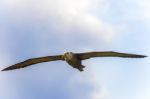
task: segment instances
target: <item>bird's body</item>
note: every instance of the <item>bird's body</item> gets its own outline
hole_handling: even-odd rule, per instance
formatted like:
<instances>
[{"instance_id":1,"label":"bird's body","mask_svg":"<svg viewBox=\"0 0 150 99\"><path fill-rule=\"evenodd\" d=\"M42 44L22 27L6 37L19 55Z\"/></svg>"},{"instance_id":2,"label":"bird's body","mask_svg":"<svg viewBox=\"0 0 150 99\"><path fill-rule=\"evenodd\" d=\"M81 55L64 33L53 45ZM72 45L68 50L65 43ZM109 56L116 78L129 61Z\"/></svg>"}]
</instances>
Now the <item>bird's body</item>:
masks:
<instances>
[{"instance_id":1,"label":"bird's body","mask_svg":"<svg viewBox=\"0 0 150 99\"><path fill-rule=\"evenodd\" d=\"M81 60L82 59L78 59L80 58L75 54L71 52L67 52L64 54L64 58L67 63L74 68L76 68L81 71L83 71L83 68L86 67L82 65Z\"/></svg>"},{"instance_id":2,"label":"bird's body","mask_svg":"<svg viewBox=\"0 0 150 99\"><path fill-rule=\"evenodd\" d=\"M143 58L147 56L134 54L122 53L110 51L106 51L104 52L93 52L81 53L77 53L67 52L63 54L65 55L60 55L50 56L35 58L29 59L24 61L8 67L2 70L3 71L11 70L15 69L22 68L35 64L44 62L53 61L60 60L65 61L71 66L74 68L78 69L79 71L83 71L83 68L86 67L82 65L82 60L83 60L95 57L116 57L131 58Z\"/></svg>"}]
</instances>

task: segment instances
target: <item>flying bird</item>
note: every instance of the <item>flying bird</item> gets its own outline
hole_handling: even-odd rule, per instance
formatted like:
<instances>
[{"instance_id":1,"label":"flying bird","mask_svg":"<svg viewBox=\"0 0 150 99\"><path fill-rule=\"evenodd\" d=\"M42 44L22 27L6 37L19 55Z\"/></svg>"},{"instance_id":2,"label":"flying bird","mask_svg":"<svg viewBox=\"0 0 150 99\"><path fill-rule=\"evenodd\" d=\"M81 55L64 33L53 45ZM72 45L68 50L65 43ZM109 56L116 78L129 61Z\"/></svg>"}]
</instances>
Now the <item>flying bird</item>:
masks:
<instances>
[{"instance_id":1,"label":"flying bird","mask_svg":"<svg viewBox=\"0 0 150 99\"><path fill-rule=\"evenodd\" d=\"M82 65L82 60L85 60L90 58L99 57L115 57L130 58L143 58L147 56L143 55L139 55L135 54L124 53L109 51L105 51L103 52L93 52L79 53L67 52L62 55L48 56L44 57L32 58L19 63L15 64L4 69L2 71L12 70L22 68L35 64L44 62L55 61L59 60L64 61L65 61L71 66L74 68L78 69L79 71L83 71L83 67L84 69L85 67L86 66Z\"/></svg>"}]
</instances>

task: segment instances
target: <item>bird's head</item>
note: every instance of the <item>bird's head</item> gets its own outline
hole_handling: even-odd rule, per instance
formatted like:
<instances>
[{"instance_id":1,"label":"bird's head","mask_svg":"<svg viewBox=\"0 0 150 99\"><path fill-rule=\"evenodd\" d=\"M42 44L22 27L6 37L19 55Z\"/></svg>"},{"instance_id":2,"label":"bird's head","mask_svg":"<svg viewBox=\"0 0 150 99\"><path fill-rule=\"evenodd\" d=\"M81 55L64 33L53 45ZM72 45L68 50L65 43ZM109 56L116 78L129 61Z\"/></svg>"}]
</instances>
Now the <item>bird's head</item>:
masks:
<instances>
[{"instance_id":1,"label":"bird's head","mask_svg":"<svg viewBox=\"0 0 150 99\"><path fill-rule=\"evenodd\" d=\"M72 58L73 54L72 52L65 52L63 56L64 59L67 60L71 58Z\"/></svg>"}]
</instances>

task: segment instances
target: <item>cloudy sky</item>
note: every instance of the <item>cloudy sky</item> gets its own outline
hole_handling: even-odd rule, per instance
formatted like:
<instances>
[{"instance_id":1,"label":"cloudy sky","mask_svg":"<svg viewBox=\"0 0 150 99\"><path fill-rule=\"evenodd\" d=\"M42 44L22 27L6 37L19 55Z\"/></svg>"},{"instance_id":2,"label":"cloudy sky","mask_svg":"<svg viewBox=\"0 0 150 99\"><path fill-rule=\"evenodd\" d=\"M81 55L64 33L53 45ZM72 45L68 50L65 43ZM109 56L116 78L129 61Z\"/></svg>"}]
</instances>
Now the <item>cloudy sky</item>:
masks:
<instances>
[{"instance_id":1,"label":"cloudy sky","mask_svg":"<svg viewBox=\"0 0 150 99\"><path fill-rule=\"evenodd\" d=\"M19 62L29 58L51 55L62 54L67 51L77 52L94 51L117 51L122 52L142 54L150 56L150 49L149 45L150 41L149 36L150 38L150 15L149 11L150 7L150 0L75 0L1 0L0 3L0 69L2 69L17 62ZM149 67L150 62L149 58L141 59L132 59L110 58L97 58L83 61L83 63L86 67L84 72L80 72L70 67L64 62L52 62L39 64L23 69L5 72L0 72L0 99L150 99L150 65Z\"/></svg>"}]
</instances>

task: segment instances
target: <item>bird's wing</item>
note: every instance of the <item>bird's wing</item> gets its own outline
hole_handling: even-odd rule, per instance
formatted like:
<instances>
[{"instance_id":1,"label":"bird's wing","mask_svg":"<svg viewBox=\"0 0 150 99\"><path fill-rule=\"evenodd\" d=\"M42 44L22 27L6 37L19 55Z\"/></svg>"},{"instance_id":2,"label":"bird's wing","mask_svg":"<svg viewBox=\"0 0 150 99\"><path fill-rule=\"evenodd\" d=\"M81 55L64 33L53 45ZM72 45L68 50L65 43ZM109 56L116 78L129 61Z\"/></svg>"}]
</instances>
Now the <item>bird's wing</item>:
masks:
<instances>
[{"instance_id":1,"label":"bird's wing","mask_svg":"<svg viewBox=\"0 0 150 99\"><path fill-rule=\"evenodd\" d=\"M126 53L122 53L110 51L106 51L104 52L93 52L81 53L77 53L78 58L82 60L87 59L94 57L117 57L130 58L143 58L147 56L142 55L132 54Z\"/></svg>"},{"instance_id":2,"label":"bird's wing","mask_svg":"<svg viewBox=\"0 0 150 99\"><path fill-rule=\"evenodd\" d=\"M63 60L62 55L57 55L55 56L49 56L36 58L32 58L19 63L15 64L4 69L1 71L4 71L16 69L22 68L35 64L44 62L53 61L59 60Z\"/></svg>"}]
</instances>

